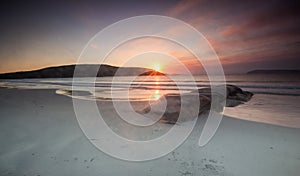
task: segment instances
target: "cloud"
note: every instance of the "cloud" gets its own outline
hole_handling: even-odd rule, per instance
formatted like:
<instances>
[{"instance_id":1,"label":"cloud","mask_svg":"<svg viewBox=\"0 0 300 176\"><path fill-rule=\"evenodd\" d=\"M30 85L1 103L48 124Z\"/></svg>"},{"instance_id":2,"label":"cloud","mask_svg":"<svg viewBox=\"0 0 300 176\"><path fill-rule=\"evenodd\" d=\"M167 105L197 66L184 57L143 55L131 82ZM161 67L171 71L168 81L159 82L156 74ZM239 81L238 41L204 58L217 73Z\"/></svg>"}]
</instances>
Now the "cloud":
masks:
<instances>
[{"instance_id":1,"label":"cloud","mask_svg":"<svg viewBox=\"0 0 300 176\"><path fill-rule=\"evenodd\" d=\"M199 5L201 1L197 0L199 1L193 0L183 0L178 3L173 7L168 10L167 13L168 16L177 16L182 15L182 14L187 12L188 11L196 5Z\"/></svg>"},{"instance_id":2,"label":"cloud","mask_svg":"<svg viewBox=\"0 0 300 176\"><path fill-rule=\"evenodd\" d=\"M263 66L272 67L272 60L276 60L276 68L281 61L283 67L290 65L284 60L288 57L290 62L295 62L299 59L300 51L299 47L300 39L300 18L299 3L296 1L267 1L269 2L255 0L241 1L228 0L216 3L206 0L199 1L195 0L186 0L180 2L172 8L168 10L166 14L183 20L194 26L205 35L221 59L224 65L233 65L237 66L237 64L243 65L247 62L249 69L254 62L253 69L259 62Z\"/></svg>"}]
</instances>

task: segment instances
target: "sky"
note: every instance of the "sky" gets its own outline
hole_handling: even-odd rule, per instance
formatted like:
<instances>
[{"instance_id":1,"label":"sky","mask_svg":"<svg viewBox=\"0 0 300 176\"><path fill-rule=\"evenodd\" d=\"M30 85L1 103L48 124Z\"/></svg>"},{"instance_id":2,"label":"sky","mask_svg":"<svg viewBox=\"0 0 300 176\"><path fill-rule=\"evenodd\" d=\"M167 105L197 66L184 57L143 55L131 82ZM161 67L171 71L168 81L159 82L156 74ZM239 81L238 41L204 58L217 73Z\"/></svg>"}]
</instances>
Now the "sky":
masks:
<instances>
[{"instance_id":1,"label":"sky","mask_svg":"<svg viewBox=\"0 0 300 176\"><path fill-rule=\"evenodd\" d=\"M279 0L269 1L247 0L243 1L233 0L216 1L206 0L169 0L163 1L159 0L143 1L113 1L3 1L0 7L1 30L0 37L0 73L31 70L51 66L75 64L82 50L90 39L97 33L109 25L129 17L144 15L162 15L179 19L193 26L204 35L216 52L220 59L225 73L243 73L256 69L300 69L300 18L299 3L295 1L287 1ZM190 53L184 51L174 43L151 38L145 38L129 42L117 49L107 61L108 64L119 66L131 52L142 46L147 48L167 48L168 54L177 59L176 63L169 57L158 54L150 53L147 57L143 55L135 58L127 66L160 67L161 71L169 73L178 73L177 65L178 61L183 64L196 74L203 72L201 65Z\"/></svg>"}]
</instances>

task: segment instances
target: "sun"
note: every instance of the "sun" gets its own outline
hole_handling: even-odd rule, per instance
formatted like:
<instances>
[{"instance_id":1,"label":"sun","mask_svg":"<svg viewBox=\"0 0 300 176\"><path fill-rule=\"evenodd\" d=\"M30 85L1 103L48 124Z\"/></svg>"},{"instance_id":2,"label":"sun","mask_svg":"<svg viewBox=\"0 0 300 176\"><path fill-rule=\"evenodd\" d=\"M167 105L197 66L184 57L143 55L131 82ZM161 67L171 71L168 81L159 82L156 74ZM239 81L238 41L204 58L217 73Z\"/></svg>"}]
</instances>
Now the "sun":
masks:
<instances>
[{"instance_id":1,"label":"sun","mask_svg":"<svg viewBox=\"0 0 300 176\"><path fill-rule=\"evenodd\" d=\"M160 71L160 69L161 69L159 64L157 64L153 66L153 69L156 71Z\"/></svg>"}]
</instances>

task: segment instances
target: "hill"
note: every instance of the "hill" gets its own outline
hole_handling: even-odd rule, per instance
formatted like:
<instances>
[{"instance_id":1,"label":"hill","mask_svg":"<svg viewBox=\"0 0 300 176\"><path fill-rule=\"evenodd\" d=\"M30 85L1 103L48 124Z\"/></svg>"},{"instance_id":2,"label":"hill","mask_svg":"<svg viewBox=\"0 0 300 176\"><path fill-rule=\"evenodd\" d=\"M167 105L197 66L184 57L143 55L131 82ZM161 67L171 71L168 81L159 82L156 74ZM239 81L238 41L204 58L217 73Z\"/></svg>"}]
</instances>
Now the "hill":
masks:
<instances>
[{"instance_id":1,"label":"hill","mask_svg":"<svg viewBox=\"0 0 300 176\"><path fill-rule=\"evenodd\" d=\"M99 65L93 64L83 64L81 65L68 65L53 67L49 67L36 70L8 73L0 74L0 79L15 79L38 78L72 78L74 73L75 68L76 66L76 77L96 77L115 76L116 72L118 76L134 76L138 75L143 76L155 76L166 75L164 74L151 69L136 67L117 67L109 65L101 65L99 70Z\"/></svg>"}]
</instances>

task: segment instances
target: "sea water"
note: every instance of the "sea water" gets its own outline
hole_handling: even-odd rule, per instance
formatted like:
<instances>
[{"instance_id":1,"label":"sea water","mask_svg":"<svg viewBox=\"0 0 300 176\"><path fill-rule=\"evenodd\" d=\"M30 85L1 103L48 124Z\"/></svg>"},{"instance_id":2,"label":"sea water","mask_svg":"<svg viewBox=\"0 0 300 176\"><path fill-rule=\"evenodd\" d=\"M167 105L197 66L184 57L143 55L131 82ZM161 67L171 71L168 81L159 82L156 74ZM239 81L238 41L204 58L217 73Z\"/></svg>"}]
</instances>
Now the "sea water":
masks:
<instances>
[{"instance_id":1,"label":"sea water","mask_svg":"<svg viewBox=\"0 0 300 176\"><path fill-rule=\"evenodd\" d=\"M224 82L212 81L205 75L194 76L193 78L182 75L176 75L171 78L163 76L119 77L78 78L74 83L72 78L38 79L4 80L1 82L0 86L5 87L10 87L24 89L55 89L57 93L75 98L88 99L95 99L99 101L115 100L124 101L156 100L165 94L172 93L188 93L198 88L207 87L212 83L217 84L224 84ZM255 74L242 74L240 75L226 75L226 84L230 84L235 85L243 89L254 93L253 98L248 102L237 107L229 108L225 108L224 115L236 118L253 121L295 128L300 128L300 79L298 75L283 75L263 74L259 75Z\"/></svg>"}]
</instances>

